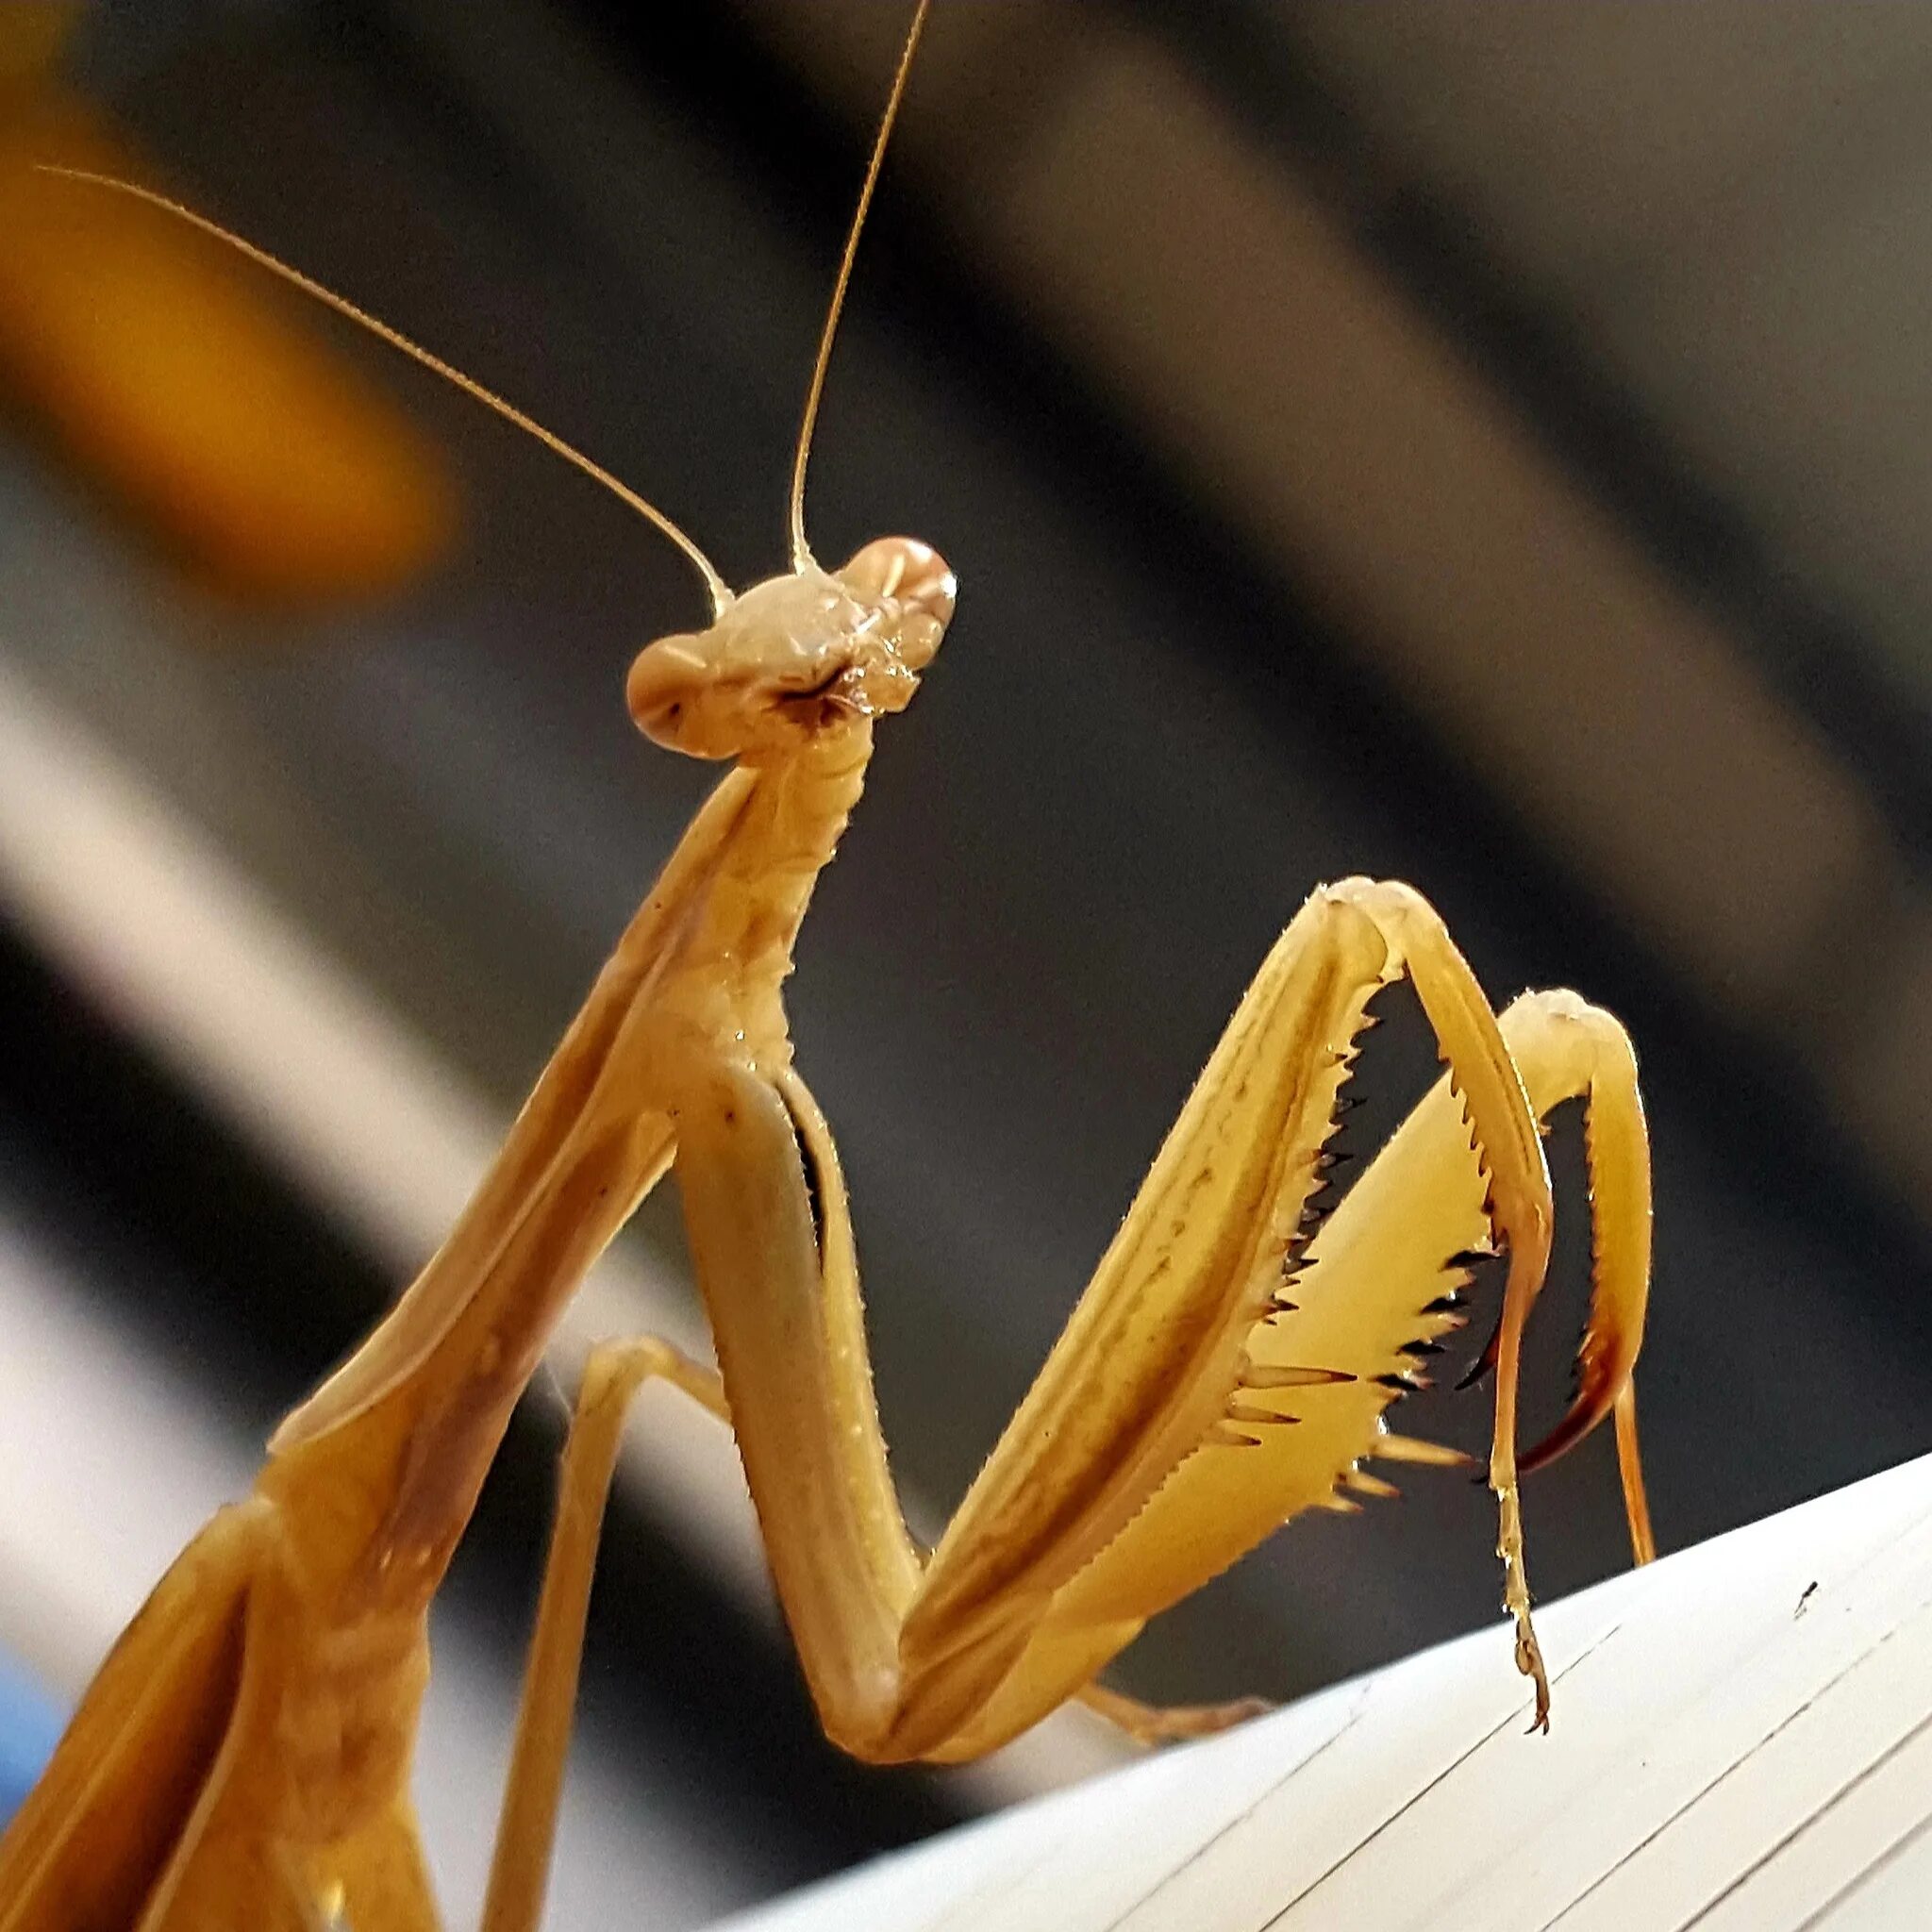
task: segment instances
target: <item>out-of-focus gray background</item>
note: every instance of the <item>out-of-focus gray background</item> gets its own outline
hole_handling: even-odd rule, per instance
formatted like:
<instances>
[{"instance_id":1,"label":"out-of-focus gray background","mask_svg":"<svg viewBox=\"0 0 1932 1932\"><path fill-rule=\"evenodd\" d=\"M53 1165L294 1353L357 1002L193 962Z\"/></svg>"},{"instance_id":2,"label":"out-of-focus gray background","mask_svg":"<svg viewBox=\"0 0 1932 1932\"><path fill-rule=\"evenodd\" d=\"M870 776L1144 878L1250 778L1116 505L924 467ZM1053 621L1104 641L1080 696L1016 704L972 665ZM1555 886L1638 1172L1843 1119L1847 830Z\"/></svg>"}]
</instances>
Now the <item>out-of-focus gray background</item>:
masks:
<instances>
[{"instance_id":1,"label":"out-of-focus gray background","mask_svg":"<svg viewBox=\"0 0 1932 1932\"><path fill-rule=\"evenodd\" d=\"M941 4L862 255L818 442L808 516L823 556L900 529L933 541L961 577L960 617L914 708L884 732L867 800L808 923L791 999L802 1059L841 1137L858 1209L886 1424L923 1523L937 1525L1024 1390L1250 973L1310 885L1355 871L1410 879L1442 909L1492 994L1573 983L1622 1014L1640 1044L1657 1150L1657 1286L1641 1384L1657 1528L1674 1547L1907 1456L1932 1436L1924 1278L1932 1224L1932 14L1844 1L1529 8L1499 0ZM42 1527L133 1511L114 1586L131 1602L285 1407L351 1341L395 1283L412 1175L452 1157L325 1101L297 1128L234 1080L252 1010L212 962L263 955L240 914L174 955L187 1031L154 1038L127 990L169 936L94 860L110 845L178 883L192 850L421 1075L504 1119L711 775L641 743L620 698L630 654L703 614L694 580L659 540L544 453L355 337L289 308L421 424L457 479L461 521L445 562L392 597L268 602L212 590L75 461L20 377L0 445L0 669L10 723L0 1011L0 1317L20 1391L0 1437ZM436 347L652 494L741 582L781 567L784 476L824 299L904 19L873 0L637 9L583 1L208 4L101 8L78 24L60 70L187 198ZM986 1781L855 1772L824 1754L758 1595L643 1468L615 1511L586 1679L584 1771L555 1924L689 1924L1058 1774L1082 1740ZM1493 1616L1492 1523L1479 1491L1418 1471L1401 1502L1295 1527L1141 1641L1115 1681L1150 1696L1289 1695ZM560 1398L540 1387L453 1591L452 1661L483 1715L438 1745L453 1907L472 1881L531 1582ZM1624 1560L1607 1441L1531 1485L1532 1574L1551 1595ZM1528 1398L1532 1424L1557 1412L1588 1257L1574 1121L1551 1141L1568 1218ZM1431 1060L1419 1025L1394 1017L1363 1064L1365 1143L1423 1087ZM668 1190L626 1264L679 1293ZM1428 1396L1406 1425L1481 1442L1483 1401ZM0 1578L16 1648L48 1620L30 1567ZM42 1447L17 1419L73 1375ZM189 1445L176 1492L156 1501L170 1430ZM95 845L73 839L96 796L120 801ZM391 1191L331 1190L359 1158Z\"/></svg>"}]
</instances>

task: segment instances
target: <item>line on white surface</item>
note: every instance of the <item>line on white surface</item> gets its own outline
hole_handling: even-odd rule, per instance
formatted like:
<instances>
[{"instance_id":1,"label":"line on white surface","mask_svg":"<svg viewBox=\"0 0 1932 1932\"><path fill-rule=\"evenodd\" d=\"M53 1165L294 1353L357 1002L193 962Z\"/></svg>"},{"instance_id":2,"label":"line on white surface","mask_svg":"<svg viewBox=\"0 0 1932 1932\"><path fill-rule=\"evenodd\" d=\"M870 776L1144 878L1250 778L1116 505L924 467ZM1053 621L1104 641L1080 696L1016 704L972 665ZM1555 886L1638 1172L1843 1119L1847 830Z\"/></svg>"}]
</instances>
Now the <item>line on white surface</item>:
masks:
<instances>
[{"instance_id":1,"label":"line on white surface","mask_svg":"<svg viewBox=\"0 0 1932 1932\"><path fill-rule=\"evenodd\" d=\"M1869 1884L1878 1877L1932 1830L1932 1815L1918 1821L1889 1846L1862 1871L1857 1873L1794 1928L1792 1932L1816 1932L1816 1928L1825 1925L1840 1906L1848 1902Z\"/></svg>"},{"instance_id":2,"label":"line on white surface","mask_svg":"<svg viewBox=\"0 0 1932 1932\"><path fill-rule=\"evenodd\" d=\"M1521 1707L1513 1707L1504 1717L1384 1817L1377 1824L1305 1887L1257 1928L1257 1932L1274 1932L1299 1906L1332 1878L1393 1824L1508 1727L1521 1714ZM1552 1689L1609 1641L1623 1627L1621 1621L1608 1627L1553 1675Z\"/></svg>"},{"instance_id":3,"label":"line on white surface","mask_svg":"<svg viewBox=\"0 0 1932 1932\"><path fill-rule=\"evenodd\" d=\"M1352 1730L1369 1709L1370 1699L1361 1697L1342 1724L1276 1780L1265 1788L1254 1800L1200 1844L1177 1866L1172 1869L1152 1890L1142 1894L1124 1913L1109 1923L1103 1932L1120 1932L1142 1907L1156 1900L1227 1837L1253 1819L1257 1812Z\"/></svg>"},{"instance_id":4,"label":"line on white surface","mask_svg":"<svg viewBox=\"0 0 1932 1932\"><path fill-rule=\"evenodd\" d=\"M1846 1662L1843 1667L1723 1768L1628 1849L1539 1928L1539 1932L1551 1932L1600 1889L1789 1728L1900 1634L1901 1630L1932 1606L1930 1596ZM1728 1888L1706 1904L1687 1924L1694 1924L1750 1876L1756 1866L1740 1874ZM1764 1854L1760 1863L1776 1854L1784 1840ZM1809 1824L1809 1818L1793 1828L1792 1838ZM1828 1798L1821 1811L1836 1801Z\"/></svg>"},{"instance_id":5,"label":"line on white surface","mask_svg":"<svg viewBox=\"0 0 1932 1932\"><path fill-rule=\"evenodd\" d=\"M1685 1932L1701 1922L1841 1803L1907 1747L1932 1728L1932 1712L1928 1712L1770 1845L1726 1885L1671 1932ZM1927 1821L1922 1821L1917 1829L1923 1829Z\"/></svg>"}]
</instances>

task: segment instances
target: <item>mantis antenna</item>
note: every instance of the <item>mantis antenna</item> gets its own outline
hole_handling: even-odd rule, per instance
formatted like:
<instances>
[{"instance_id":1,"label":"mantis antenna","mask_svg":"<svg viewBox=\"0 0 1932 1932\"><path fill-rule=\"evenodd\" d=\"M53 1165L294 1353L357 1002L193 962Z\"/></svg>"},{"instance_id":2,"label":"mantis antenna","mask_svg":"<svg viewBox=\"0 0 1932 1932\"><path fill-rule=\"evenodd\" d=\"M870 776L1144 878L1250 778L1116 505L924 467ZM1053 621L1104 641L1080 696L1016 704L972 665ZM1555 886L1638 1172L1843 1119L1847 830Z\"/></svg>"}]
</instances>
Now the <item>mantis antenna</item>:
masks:
<instances>
[{"instance_id":1,"label":"mantis antenna","mask_svg":"<svg viewBox=\"0 0 1932 1932\"><path fill-rule=\"evenodd\" d=\"M254 244L189 208L144 187L106 175L51 164L38 164L37 172L111 191L150 205L218 241L422 365L530 436L638 512L672 541L701 574L712 602L714 617L721 616L733 600L728 586L696 543L675 522L609 472L489 389L341 296Z\"/></svg>"},{"instance_id":2,"label":"mantis antenna","mask_svg":"<svg viewBox=\"0 0 1932 1932\"><path fill-rule=\"evenodd\" d=\"M931 0L918 0L877 132L839 269L807 395L792 472L790 503L790 536L792 568L800 572L816 565L804 528L804 494L811 443L834 341L862 232Z\"/></svg>"}]
</instances>

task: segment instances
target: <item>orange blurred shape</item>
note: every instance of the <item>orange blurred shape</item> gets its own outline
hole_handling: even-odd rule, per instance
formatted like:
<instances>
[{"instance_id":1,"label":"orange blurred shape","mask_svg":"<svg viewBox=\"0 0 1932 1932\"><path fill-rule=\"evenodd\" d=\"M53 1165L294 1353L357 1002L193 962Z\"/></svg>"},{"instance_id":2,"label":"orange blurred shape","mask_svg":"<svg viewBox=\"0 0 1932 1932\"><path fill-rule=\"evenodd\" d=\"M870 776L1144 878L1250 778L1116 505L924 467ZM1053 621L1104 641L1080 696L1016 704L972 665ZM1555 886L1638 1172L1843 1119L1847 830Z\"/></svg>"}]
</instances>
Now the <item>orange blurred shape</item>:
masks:
<instances>
[{"instance_id":1,"label":"orange blurred shape","mask_svg":"<svg viewBox=\"0 0 1932 1932\"><path fill-rule=\"evenodd\" d=\"M0 89L0 389L63 454L206 586L236 598L307 605L390 591L421 571L448 542L456 523L456 491L442 457L387 398L289 311L280 292L205 238L125 198L34 172L36 163L68 166L140 181L149 175L91 107L46 85Z\"/></svg>"},{"instance_id":2,"label":"orange blurred shape","mask_svg":"<svg viewBox=\"0 0 1932 1932\"><path fill-rule=\"evenodd\" d=\"M82 0L14 0L0 8L0 89L40 81L52 73L83 12Z\"/></svg>"}]
</instances>

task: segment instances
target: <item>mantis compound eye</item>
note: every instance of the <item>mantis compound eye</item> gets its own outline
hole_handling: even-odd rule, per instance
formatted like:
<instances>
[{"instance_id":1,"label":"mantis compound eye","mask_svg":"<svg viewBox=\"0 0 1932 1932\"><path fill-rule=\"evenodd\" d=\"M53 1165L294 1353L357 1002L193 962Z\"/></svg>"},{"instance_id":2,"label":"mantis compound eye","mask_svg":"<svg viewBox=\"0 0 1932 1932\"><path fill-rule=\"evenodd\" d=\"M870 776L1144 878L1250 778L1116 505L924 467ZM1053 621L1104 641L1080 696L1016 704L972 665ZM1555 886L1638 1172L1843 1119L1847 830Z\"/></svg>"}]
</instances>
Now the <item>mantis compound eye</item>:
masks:
<instances>
[{"instance_id":1,"label":"mantis compound eye","mask_svg":"<svg viewBox=\"0 0 1932 1932\"><path fill-rule=\"evenodd\" d=\"M741 734L730 728L733 707L721 702L719 667L704 654L701 639L691 634L659 640L636 658L626 680L626 704L638 727L656 743L700 758L732 757L741 747Z\"/></svg>"},{"instance_id":2,"label":"mantis compound eye","mask_svg":"<svg viewBox=\"0 0 1932 1932\"><path fill-rule=\"evenodd\" d=\"M889 603L897 608L896 654L907 667L917 672L930 661L953 615L957 600L957 579L942 558L929 546L916 539L894 537L876 540L861 548L837 575L862 602L875 606Z\"/></svg>"}]
</instances>

